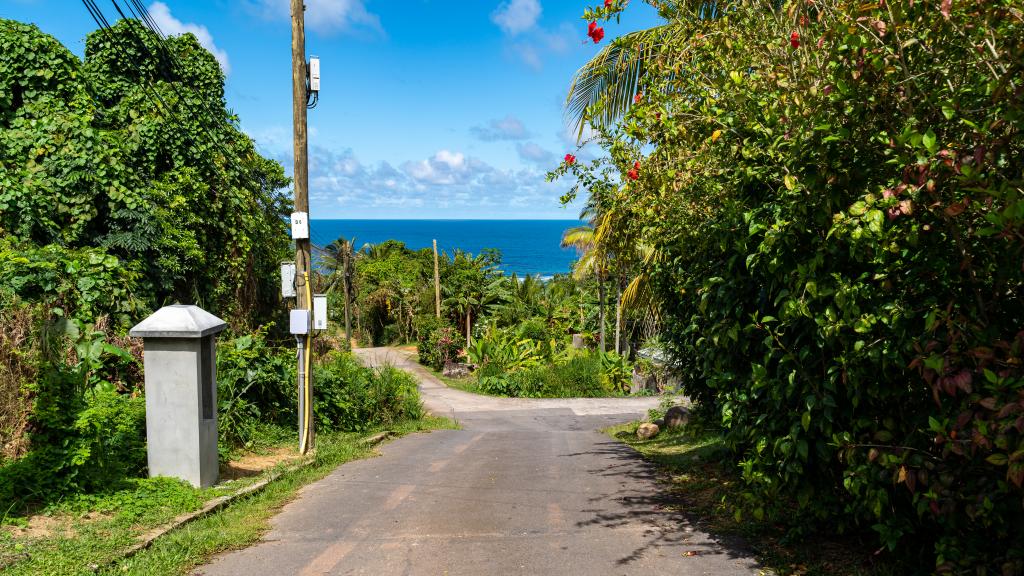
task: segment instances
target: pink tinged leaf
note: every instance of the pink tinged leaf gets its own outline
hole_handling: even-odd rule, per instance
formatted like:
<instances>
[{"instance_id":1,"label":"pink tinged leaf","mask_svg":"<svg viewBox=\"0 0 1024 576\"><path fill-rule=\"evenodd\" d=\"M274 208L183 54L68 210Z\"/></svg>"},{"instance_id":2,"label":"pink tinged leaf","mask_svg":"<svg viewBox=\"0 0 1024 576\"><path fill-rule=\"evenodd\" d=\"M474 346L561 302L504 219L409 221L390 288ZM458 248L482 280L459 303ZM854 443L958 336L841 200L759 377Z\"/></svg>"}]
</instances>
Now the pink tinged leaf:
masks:
<instances>
[{"instance_id":1,"label":"pink tinged leaf","mask_svg":"<svg viewBox=\"0 0 1024 576\"><path fill-rule=\"evenodd\" d=\"M940 11L944 17L948 20L950 17L951 8L952 4L952 0L942 0L940 7Z\"/></svg>"}]
</instances>

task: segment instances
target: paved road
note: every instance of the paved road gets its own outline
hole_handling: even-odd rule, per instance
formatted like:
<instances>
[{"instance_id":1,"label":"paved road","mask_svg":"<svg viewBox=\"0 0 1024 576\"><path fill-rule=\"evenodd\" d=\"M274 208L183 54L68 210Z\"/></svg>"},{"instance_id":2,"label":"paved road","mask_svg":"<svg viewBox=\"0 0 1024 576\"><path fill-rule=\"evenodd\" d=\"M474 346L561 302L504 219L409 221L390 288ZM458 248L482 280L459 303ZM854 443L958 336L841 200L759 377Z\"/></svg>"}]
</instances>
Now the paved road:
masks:
<instances>
[{"instance_id":1,"label":"paved road","mask_svg":"<svg viewBox=\"0 0 1024 576\"><path fill-rule=\"evenodd\" d=\"M637 418L658 402L652 398L544 400L488 398L450 389L399 352L389 349L364 349L356 352L369 364L389 362L419 377L425 405L434 413L455 417L464 429L411 435L383 445L380 457L345 464L319 482L310 485L272 521L272 530L256 546L223 555L194 573L209 576L308 575L619 575L757 574L757 565L748 554L716 541L693 527L678 513L667 508L672 502L658 487L654 470L630 449L596 431L604 427Z\"/></svg>"}]
</instances>

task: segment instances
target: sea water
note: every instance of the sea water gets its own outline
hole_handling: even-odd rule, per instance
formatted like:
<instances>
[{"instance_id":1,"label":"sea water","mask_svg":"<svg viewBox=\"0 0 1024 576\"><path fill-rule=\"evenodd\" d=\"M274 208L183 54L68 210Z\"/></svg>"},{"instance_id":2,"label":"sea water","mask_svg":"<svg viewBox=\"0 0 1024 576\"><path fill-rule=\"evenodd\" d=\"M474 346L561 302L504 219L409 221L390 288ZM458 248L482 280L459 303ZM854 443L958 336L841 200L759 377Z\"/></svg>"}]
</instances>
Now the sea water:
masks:
<instances>
[{"instance_id":1,"label":"sea water","mask_svg":"<svg viewBox=\"0 0 1024 576\"><path fill-rule=\"evenodd\" d=\"M432 247L432 240L437 240L439 250L450 254L459 249L476 255L486 248L498 249L502 255L501 269L508 274L551 276L570 272L571 263L577 258L576 250L560 248L562 233L569 228L580 226L581 222L573 220L311 220L311 234L313 243L322 247L340 237L354 239L357 250L366 243L376 244L390 239L402 241L412 250Z\"/></svg>"}]
</instances>

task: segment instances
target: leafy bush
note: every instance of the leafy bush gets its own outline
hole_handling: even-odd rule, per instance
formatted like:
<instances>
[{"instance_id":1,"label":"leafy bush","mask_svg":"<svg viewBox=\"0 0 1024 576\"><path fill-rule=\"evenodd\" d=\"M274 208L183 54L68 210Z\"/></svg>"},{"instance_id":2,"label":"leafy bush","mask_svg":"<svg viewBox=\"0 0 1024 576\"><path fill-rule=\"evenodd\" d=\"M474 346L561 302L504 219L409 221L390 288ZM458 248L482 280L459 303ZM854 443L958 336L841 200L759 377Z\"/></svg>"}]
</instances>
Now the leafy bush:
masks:
<instances>
[{"instance_id":1,"label":"leafy bush","mask_svg":"<svg viewBox=\"0 0 1024 576\"><path fill-rule=\"evenodd\" d=\"M357 362L353 356L343 353L332 353L317 365L314 387L315 395L314 408L318 427L325 430L361 431L381 426L387 426L402 420L420 418L423 414L416 381L413 377L393 367L387 366L377 369L366 368Z\"/></svg>"},{"instance_id":2,"label":"leafy bush","mask_svg":"<svg viewBox=\"0 0 1024 576\"><path fill-rule=\"evenodd\" d=\"M608 49L637 64L639 86L597 94L590 117L605 118L628 108L620 122L599 130L612 159L596 168L562 165L593 193L589 203L614 225L616 238L629 238L647 250L639 277L660 304L665 340L682 372L686 389L725 424L728 444L747 482L743 513L789 522L795 532L824 529L869 536L910 563L943 573L1021 573L1024 569L1024 347L1023 333L1024 179L1020 168L1024 145L1023 47L1020 2L868 2L837 0L767 4L740 0L714 3L680 1L658 2L666 26L621 39ZM625 3L590 14L610 19ZM600 64L593 79L603 81L610 65Z\"/></svg>"},{"instance_id":3,"label":"leafy bush","mask_svg":"<svg viewBox=\"0 0 1024 576\"><path fill-rule=\"evenodd\" d=\"M546 342L550 340L550 334L544 320L534 318L525 321L518 326L518 335L520 339L532 340L542 342Z\"/></svg>"},{"instance_id":4,"label":"leafy bush","mask_svg":"<svg viewBox=\"0 0 1024 576\"><path fill-rule=\"evenodd\" d=\"M73 368L51 364L45 366L35 389L36 403L32 418L31 450L27 455L0 468L0 503L5 509L35 501L48 502L73 493L102 489L143 472L146 461L145 436L145 400L139 395L122 394L101 387L82 394L79 389L81 372Z\"/></svg>"},{"instance_id":5,"label":"leafy bush","mask_svg":"<svg viewBox=\"0 0 1024 576\"><path fill-rule=\"evenodd\" d=\"M419 362L436 370L441 370L447 362L455 360L458 356L464 340L452 326L445 326L431 331L425 339L419 341L417 346Z\"/></svg>"},{"instance_id":6,"label":"leafy bush","mask_svg":"<svg viewBox=\"0 0 1024 576\"><path fill-rule=\"evenodd\" d=\"M603 397L618 393L616 389L609 386L603 372L601 355L595 352L575 354L563 362L535 364L530 367L509 372L496 363L486 364L477 371L478 389L484 393L503 396L518 397L537 397L560 398L583 397Z\"/></svg>"},{"instance_id":7,"label":"leafy bush","mask_svg":"<svg viewBox=\"0 0 1024 576\"><path fill-rule=\"evenodd\" d=\"M218 427L221 441L224 447L239 446L249 446L257 435L261 424L291 425L297 420L296 373L295 348L273 347L267 341L267 333L273 326L268 325L256 331L231 338L221 338L217 346L217 375Z\"/></svg>"},{"instance_id":8,"label":"leafy bush","mask_svg":"<svg viewBox=\"0 0 1024 576\"><path fill-rule=\"evenodd\" d=\"M91 322L103 315L113 315L121 326L129 325L132 318L138 318L147 308L136 296L141 267L139 262L122 261L101 248L70 249L59 245L36 247L29 244L16 245L7 238L0 238L0 285L27 302L40 302L63 309L70 315L84 322Z\"/></svg>"}]
</instances>

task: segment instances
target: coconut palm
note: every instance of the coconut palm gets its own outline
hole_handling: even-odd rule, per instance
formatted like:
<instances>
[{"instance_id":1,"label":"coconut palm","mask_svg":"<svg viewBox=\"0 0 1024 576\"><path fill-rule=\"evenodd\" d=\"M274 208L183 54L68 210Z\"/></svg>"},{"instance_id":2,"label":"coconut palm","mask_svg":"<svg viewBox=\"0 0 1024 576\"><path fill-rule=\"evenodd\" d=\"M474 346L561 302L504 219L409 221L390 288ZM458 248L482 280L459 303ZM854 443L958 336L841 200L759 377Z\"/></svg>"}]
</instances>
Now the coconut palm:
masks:
<instances>
[{"instance_id":1,"label":"coconut palm","mask_svg":"<svg viewBox=\"0 0 1024 576\"><path fill-rule=\"evenodd\" d=\"M634 96L644 84L643 80L655 58L671 57L672 50L685 50L687 38L683 37L683 19L706 19L717 18L726 11L721 0L675 0L671 5L662 7L667 20L665 24L629 33L614 39L574 74L566 101L566 111L579 139L590 122L602 127L612 127L634 103Z\"/></svg>"},{"instance_id":2,"label":"coconut palm","mask_svg":"<svg viewBox=\"0 0 1024 576\"><path fill-rule=\"evenodd\" d=\"M341 284L343 291L346 340L350 342L352 337L351 324L351 313L350 308L354 294L352 283L355 271L355 260L357 254L354 249L356 238L347 241L344 237L340 237L324 248L320 256L321 262L321 268L327 275L327 290L328 294Z\"/></svg>"},{"instance_id":3,"label":"coconut palm","mask_svg":"<svg viewBox=\"0 0 1024 576\"><path fill-rule=\"evenodd\" d=\"M591 277L596 277L598 286L599 302L599 331L600 349L603 353L606 348L606 340L605 327L606 323L605 312L606 291L605 282L608 268L606 254L597 244L596 232L594 227L590 225L584 225L566 230L562 236L561 247L566 248L571 247L577 249L578 259L573 265L573 277L579 280ZM588 213L585 208L584 215Z\"/></svg>"}]
</instances>

